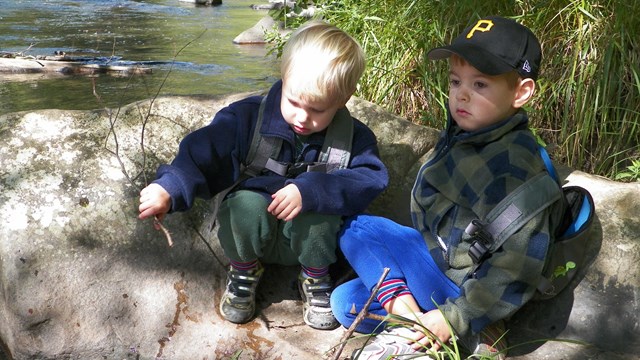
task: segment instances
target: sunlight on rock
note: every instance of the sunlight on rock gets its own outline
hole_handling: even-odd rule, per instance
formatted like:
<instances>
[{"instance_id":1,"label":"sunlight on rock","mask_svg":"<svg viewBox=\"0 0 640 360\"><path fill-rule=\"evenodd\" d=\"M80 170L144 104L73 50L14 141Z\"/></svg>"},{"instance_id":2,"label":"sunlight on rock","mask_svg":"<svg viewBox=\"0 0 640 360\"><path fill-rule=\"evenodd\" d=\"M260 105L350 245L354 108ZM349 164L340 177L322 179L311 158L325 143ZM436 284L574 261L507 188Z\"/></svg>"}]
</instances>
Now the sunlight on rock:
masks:
<instances>
[{"instance_id":1,"label":"sunlight on rock","mask_svg":"<svg viewBox=\"0 0 640 360\"><path fill-rule=\"evenodd\" d=\"M45 196L46 205L38 208L34 210L31 216L35 221L39 222L40 226L44 227L48 227L55 223L60 226L65 226L69 222L69 218L61 215L61 214L65 213L65 207L61 200L57 198L52 195Z\"/></svg>"},{"instance_id":2,"label":"sunlight on rock","mask_svg":"<svg viewBox=\"0 0 640 360\"><path fill-rule=\"evenodd\" d=\"M32 139L41 141L58 139L62 137L68 136L74 132L73 130L69 128L68 123L63 119L53 119L42 114L34 113L30 113L24 116L22 126L25 130L25 133L30 135Z\"/></svg>"},{"instance_id":3,"label":"sunlight on rock","mask_svg":"<svg viewBox=\"0 0 640 360\"><path fill-rule=\"evenodd\" d=\"M113 157L108 160L102 159L99 160L100 166L104 175L111 180L120 180L124 179L124 175L116 158Z\"/></svg>"},{"instance_id":4,"label":"sunlight on rock","mask_svg":"<svg viewBox=\"0 0 640 360\"><path fill-rule=\"evenodd\" d=\"M26 165L31 162L37 151L35 148L27 148L23 149L20 149L16 157L15 162L18 164L22 165Z\"/></svg>"},{"instance_id":5,"label":"sunlight on rock","mask_svg":"<svg viewBox=\"0 0 640 360\"><path fill-rule=\"evenodd\" d=\"M26 204L14 202L10 201L0 208L0 212L2 221L7 230L12 231L19 230L23 230L27 228L29 221L27 214L29 206Z\"/></svg>"}]
</instances>

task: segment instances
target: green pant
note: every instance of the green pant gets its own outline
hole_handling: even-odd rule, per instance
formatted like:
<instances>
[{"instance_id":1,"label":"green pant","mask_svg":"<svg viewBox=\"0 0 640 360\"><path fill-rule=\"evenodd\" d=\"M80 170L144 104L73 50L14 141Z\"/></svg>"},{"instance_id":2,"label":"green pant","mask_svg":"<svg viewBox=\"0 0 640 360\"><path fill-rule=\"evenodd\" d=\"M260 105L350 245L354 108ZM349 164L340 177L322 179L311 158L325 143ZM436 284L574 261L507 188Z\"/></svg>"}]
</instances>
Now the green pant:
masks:
<instances>
[{"instance_id":1,"label":"green pant","mask_svg":"<svg viewBox=\"0 0 640 360\"><path fill-rule=\"evenodd\" d=\"M218 236L226 256L233 261L247 262L257 259L264 263L287 265L295 265L300 264L311 267L326 267L336 261L337 234L342 224L342 217L338 215L329 215L314 213L301 213L292 220L285 223L266 211L270 202L263 196L253 191L241 190L230 194L220 207L217 220L219 224Z\"/></svg>"}]
</instances>

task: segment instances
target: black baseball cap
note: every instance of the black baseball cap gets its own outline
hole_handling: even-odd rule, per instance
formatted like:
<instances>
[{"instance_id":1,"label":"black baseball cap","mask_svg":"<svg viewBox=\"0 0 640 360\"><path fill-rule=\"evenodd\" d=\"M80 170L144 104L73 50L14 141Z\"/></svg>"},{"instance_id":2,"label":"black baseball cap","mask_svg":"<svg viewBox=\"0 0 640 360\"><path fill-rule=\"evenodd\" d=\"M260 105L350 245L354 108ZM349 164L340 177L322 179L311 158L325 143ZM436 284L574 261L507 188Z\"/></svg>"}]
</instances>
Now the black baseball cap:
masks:
<instances>
[{"instance_id":1,"label":"black baseball cap","mask_svg":"<svg viewBox=\"0 0 640 360\"><path fill-rule=\"evenodd\" d=\"M464 59L482 73L489 75L498 75L515 70L524 78L537 78L542 56L539 42L535 35L526 27L513 20L497 16L491 16L479 20L459 34L450 45L432 49L427 53L427 57L432 60L444 59L456 54Z\"/></svg>"}]
</instances>

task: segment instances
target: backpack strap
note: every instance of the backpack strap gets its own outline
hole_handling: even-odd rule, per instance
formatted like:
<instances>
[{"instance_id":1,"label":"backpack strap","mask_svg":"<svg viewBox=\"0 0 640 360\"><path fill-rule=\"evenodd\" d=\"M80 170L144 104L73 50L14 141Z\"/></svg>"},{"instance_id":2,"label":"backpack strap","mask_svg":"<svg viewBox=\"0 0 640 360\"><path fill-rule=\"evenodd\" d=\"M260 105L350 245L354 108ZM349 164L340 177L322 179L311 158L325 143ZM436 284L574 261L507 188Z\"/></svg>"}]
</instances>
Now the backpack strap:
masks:
<instances>
[{"instance_id":1,"label":"backpack strap","mask_svg":"<svg viewBox=\"0 0 640 360\"><path fill-rule=\"evenodd\" d=\"M317 163L309 166L306 171L322 171L328 173L336 169L342 169L347 168L350 158L354 129L353 119L350 114L347 108L344 107L338 110L327 130L324 143Z\"/></svg>"},{"instance_id":2,"label":"backpack strap","mask_svg":"<svg viewBox=\"0 0 640 360\"><path fill-rule=\"evenodd\" d=\"M466 227L465 232L475 238L468 252L475 264L474 273L484 260L501 247L505 241L529 221L546 208L561 198L561 192L557 182L544 172L535 176L518 187L505 198L488 213L484 221L475 219Z\"/></svg>"},{"instance_id":3,"label":"backpack strap","mask_svg":"<svg viewBox=\"0 0 640 360\"><path fill-rule=\"evenodd\" d=\"M265 168L281 175L286 174L286 166L272 159L277 157L282 145L282 139L278 137L265 137L260 134L260 130L264 116L264 110L268 96L264 96L261 102L254 132L249 150L243 166L240 171L241 175L233 186L234 187L240 182L249 177L254 177L259 175Z\"/></svg>"},{"instance_id":4,"label":"backpack strap","mask_svg":"<svg viewBox=\"0 0 640 360\"><path fill-rule=\"evenodd\" d=\"M539 152L541 157L550 176L559 184L559 177L547 151L546 150L541 144L539 147Z\"/></svg>"},{"instance_id":5,"label":"backpack strap","mask_svg":"<svg viewBox=\"0 0 640 360\"><path fill-rule=\"evenodd\" d=\"M260 174L268 165L276 170L282 165L271 159L271 156L277 157L282 143L282 139L275 137L263 137L260 133L264 115L264 109L266 105L267 96L264 96L261 102L249 150L245 162L241 165L240 174L237 180L230 186L226 188L214 196L212 210L213 220L210 230L214 229L217 219L217 214L221 204L228 193L240 183L250 177L254 177Z\"/></svg>"},{"instance_id":6,"label":"backpack strap","mask_svg":"<svg viewBox=\"0 0 640 360\"><path fill-rule=\"evenodd\" d=\"M468 234L477 237L469 249L469 253L476 267L472 273L479 267L482 261L501 246L506 240L546 207L563 197L560 187L559 178L547 151L543 146L539 146L539 152L548 173L541 173L524 183L504 199L487 214L485 221L473 220L464 231ZM523 216L523 211L529 209L530 213ZM555 182L556 186L551 185L551 181ZM531 200L527 199L527 195Z\"/></svg>"}]
</instances>

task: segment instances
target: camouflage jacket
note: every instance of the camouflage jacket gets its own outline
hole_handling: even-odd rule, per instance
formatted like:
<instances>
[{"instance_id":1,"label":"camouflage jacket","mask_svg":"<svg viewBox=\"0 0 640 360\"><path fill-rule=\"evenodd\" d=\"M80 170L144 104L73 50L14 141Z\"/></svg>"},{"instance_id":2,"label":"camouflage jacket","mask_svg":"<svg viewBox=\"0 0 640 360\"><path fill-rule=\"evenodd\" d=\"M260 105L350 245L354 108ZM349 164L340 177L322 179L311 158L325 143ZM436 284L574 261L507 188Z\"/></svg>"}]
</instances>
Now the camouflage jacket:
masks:
<instances>
[{"instance_id":1,"label":"camouflage jacket","mask_svg":"<svg viewBox=\"0 0 640 360\"><path fill-rule=\"evenodd\" d=\"M538 279L544 267L550 240L549 229L554 229L558 212L555 206L542 212L507 240L503 246L488 259L473 273L474 265L468 251L473 239L463 231L472 220L481 219L508 194L530 178L545 170L534 135L528 128L528 118L523 110L512 117L487 128L472 132L461 131L449 116L447 128L441 133L440 140L420 170L412 192L411 205L412 220L415 228L422 233L432 256L441 270L461 288L461 297L448 299L441 309L459 336L466 336L478 333L489 324L512 315L534 295Z\"/></svg>"}]
</instances>

